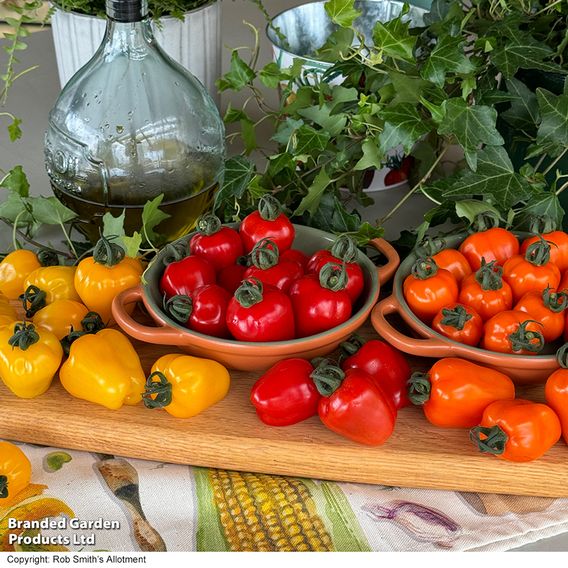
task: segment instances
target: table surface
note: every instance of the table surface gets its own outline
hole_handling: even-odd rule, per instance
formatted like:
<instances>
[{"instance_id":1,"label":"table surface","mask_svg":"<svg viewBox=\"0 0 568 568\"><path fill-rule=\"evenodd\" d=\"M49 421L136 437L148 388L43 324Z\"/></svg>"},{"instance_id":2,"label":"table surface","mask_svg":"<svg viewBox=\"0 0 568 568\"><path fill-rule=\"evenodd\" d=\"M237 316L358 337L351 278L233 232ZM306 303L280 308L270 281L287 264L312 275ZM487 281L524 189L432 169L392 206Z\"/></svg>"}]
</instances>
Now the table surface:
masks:
<instances>
[{"instance_id":1,"label":"table surface","mask_svg":"<svg viewBox=\"0 0 568 568\"><path fill-rule=\"evenodd\" d=\"M27 40L29 47L26 51L20 52L21 66L39 65L38 69L19 79L11 90L7 107L10 112L23 119L23 138L11 144L4 135L0 136L0 169L7 170L20 163L25 170L31 185L30 192L36 195L50 195L51 193L43 162L43 134L47 125L47 116L60 91L51 30L47 27L42 32L32 34ZM250 44L250 32L244 21L250 22L262 29L263 25L262 16L250 1L223 1L222 34L224 46L223 57L224 68L228 66L231 48ZM425 198L419 196L410 200L393 220L392 225L386 227L386 237L396 237L401 228L416 226L430 204ZM568 532L554 537L543 539L515 550L534 551L568 551ZM265 0L264 4L272 15L303 2L297 0ZM270 61L271 52L268 40L261 34L261 60ZM226 107L229 99L236 108L239 102L237 95L224 93L221 100L222 112ZM3 228L0 232L0 250L6 250L11 240L7 230ZM387 211L400 197L381 196L381 206ZM5 52L0 51L0 67L4 65ZM236 152L239 148L229 148L229 152Z\"/></svg>"}]
</instances>

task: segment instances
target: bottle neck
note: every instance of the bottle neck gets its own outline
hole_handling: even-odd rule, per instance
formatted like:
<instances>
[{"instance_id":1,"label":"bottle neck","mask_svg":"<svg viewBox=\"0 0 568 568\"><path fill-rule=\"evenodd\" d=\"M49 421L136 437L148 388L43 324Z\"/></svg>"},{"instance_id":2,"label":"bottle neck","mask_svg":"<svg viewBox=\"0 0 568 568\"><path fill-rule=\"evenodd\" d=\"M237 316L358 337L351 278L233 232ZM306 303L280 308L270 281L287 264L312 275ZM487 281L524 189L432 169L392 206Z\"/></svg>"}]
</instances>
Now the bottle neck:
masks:
<instances>
[{"instance_id":1,"label":"bottle neck","mask_svg":"<svg viewBox=\"0 0 568 568\"><path fill-rule=\"evenodd\" d=\"M134 22L121 22L109 19L107 21L105 36L103 43L104 47L104 55L109 56L121 54L133 59L140 59L144 57L149 48L150 49L154 39L153 31L151 25L150 18L144 17L142 20Z\"/></svg>"},{"instance_id":2,"label":"bottle neck","mask_svg":"<svg viewBox=\"0 0 568 568\"><path fill-rule=\"evenodd\" d=\"M148 0L106 0L105 6L108 19L116 22L127 23L132 23L141 21L148 16L149 11L148 4Z\"/></svg>"}]
</instances>

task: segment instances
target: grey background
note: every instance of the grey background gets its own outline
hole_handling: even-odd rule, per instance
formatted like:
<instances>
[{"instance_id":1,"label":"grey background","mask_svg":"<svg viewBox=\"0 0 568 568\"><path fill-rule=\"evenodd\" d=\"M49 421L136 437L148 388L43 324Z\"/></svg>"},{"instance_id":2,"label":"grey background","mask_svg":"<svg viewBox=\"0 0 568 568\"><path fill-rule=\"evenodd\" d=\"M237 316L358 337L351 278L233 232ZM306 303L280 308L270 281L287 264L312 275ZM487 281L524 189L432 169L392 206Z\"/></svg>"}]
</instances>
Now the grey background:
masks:
<instances>
[{"instance_id":1,"label":"grey background","mask_svg":"<svg viewBox=\"0 0 568 568\"><path fill-rule=\"evenodd\" d=\"M19 164L23 166L31 185L30 192L34 195L52 195L43 163L43 135L47 126L47 116L60 91L51 30L47 27L41 31L33 34L26 40L30 48L20 53L21 69L33 65L39 65L38 69L24 76L15 83L9 95L6 110L23 119L23 138L11 144L3 129L0 137L0 169L6 171ZM245 0L222 0L223 69L227 70L232 48L251 45L252 35L244 20L261 29L261 45L260 64L271 61L272 55L271 46L264 33L265 22L262 15L252 2ZM386 237L396 237L401 228L411 228L420 223L422 215L432 204L422 196L416 196L409 200L386 228ZM525 551L568 551L568 533L519 548ZM303 0L263 0L268 12L273 16L286 9L303 3ZM386 212L401 198L398 192L392 195L382 194L376 206ZM233 93L224 93L221 98L221 113L226 109L229 99L234 107L239 107L239 101L243 99ZM0 250L5 250L11 239L8 227L0 225ZM0 68L4 67L6 60L6 52L0 50ZM237 145L228 147L229 153L238 153L241 149ZM267 92L267 98L274 97L274 93Z\"/></svg>"}]
</instances>

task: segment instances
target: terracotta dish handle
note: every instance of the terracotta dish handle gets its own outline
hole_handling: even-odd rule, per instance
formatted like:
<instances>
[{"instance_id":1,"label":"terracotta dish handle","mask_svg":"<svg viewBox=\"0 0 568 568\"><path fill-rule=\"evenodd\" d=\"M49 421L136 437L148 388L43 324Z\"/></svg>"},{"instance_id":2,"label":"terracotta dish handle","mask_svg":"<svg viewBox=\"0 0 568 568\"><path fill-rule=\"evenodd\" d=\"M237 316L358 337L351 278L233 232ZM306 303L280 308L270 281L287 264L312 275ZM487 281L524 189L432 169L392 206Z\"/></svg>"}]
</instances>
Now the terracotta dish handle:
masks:
<instances>
[{"instance_id":1,"label":"terracotta dish handle","mask_svg":"<svg viewBox=\"0 0 568 568\"><path fill-rule=\"evenodd\" d=\"M127 334L139 340L151 343L166 345L180 345L184 343L182 333L172 328L163 325L156 327L147 326L137 322L128 314L125 308L126 305L142 300L143 296L143 287L140 285L124 291L117 295L113 301L112 306L112 311L114 319Z\"/></svg>"},{"instance_id":2,"label":"terracotta dish handle","mask_svg":"<svg viewBox=\"0 0 568 568\"><path fill-rule=\"evenodd\" d=\"M376 249L385 256L387 260L386 264L377 268L379 281L379 285L382 285L390 280L396 271L400 263L400 258L397 252L392 245L382 238L377 238L369 241L369 245Z\"/></svg>"},{"instance_id":3,"label":"terracotta dish handle","mask_svg":"<svg viewBox=\"0 0 568 568\"><path fill-rule=\"evenodd\" d=\"M401 351L414 355L434 358L461 355L468 356L468 348L464 346L448 344L442 340L434 338L429 338L425 339L410 337L397 330L387 321L386 316L395 313L401 313L402 308L399 302L393 294L377 304L371 313L371 321L374 328L379 335Z\"/></svg>"}]
</instances>

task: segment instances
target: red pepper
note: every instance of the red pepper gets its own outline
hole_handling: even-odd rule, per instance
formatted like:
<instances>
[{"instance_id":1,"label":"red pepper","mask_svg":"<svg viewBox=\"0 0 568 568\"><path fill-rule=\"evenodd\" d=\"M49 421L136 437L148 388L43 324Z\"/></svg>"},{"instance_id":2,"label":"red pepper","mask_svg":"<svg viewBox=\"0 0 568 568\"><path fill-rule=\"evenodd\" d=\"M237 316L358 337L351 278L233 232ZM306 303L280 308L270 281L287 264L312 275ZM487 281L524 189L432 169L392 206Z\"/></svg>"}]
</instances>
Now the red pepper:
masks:
<instances>
[{"instance_id":1,"label":"red pepper","mask_svg":"<svg viewBox=\"0 0 568 568\"><path fill-rule=\"evenodd\" d=\"M193 330L206 335L227 339L230 335L227 327L226 318L227 307L231 297L228 291L216 284L200 286L190 295L176 295L164 300L163 306L165 311L180 323Z\"/></svg>"},{"instance_id":2,"label":"red pepper","mask_svg":"<svg viewBox=\"0 0 568 568\"><path fill-rule=\"evenodd\" d=\"M348 320L352 313L352 306L350 298L345 289L347 278L345 270L337 264L329 263L320 272L319 279L314 275L307 275L294 281L289 290L289 294L296 318L296 327L297 337L305 337L323 332L335 327Z\"/></svg>"},{"instance_id":3,"label":"red pepper","mask_svg":"<svg viewBox=\"0 0 568 568\"><path fill-rule=\"evenodd\" d=\"M298 263L301 267L304 273L306 272L307 266L309 259L307 255L303 252L297 249L286 249L280 256L280 260L294 261Z\"/></svg>"},{"instance_id":4,"label":"red pepper","mask_svg":"<svg viewBox=\"0 0 568 568\"><path fill-rule=\"evenodd\" d=\"M166 266L160 281L160 291L168 297L172 297L176 295L190 295L197 288L204 285L216 283L216 276L214 267L204 258L200 256L183 256L183 252L173 245L168 245L171 255L167 260L171 260Z\"/></svg>"},{"instance_id":5,"label":"red pepper","mask_svg":"<svg viewBox=\"0 0 568 568\"><path fill-rule=\"evenodd\" d=\"M244 274L247 268L245 264L244 265L240 259L236 264L228 266L220 270L217 274L217 283L232 295L242 282L244 278ZM241 257L242 260L247 257Z\"/></svg>"},{"instance_id":6,"label":"red pepper","mask_svg":"<svg viewBox=\"0 0 568 568\"><path fill-rule=\"evenodd\" d=\"M198 232L192 237L189 244L189 248L192 255L202 256L208 260L217 271L236 263L238 258L243 255L243 245L239 233L234 229L222 225L220 220L215 214L206 214L199 219L197 225Z\"/></svg>"},{"instance_id":7,"label":"red pepper","mask_svg":"<svg viewBox=\"0 0 568 568\"><path fill-rule=\"evenodd\" d=\"M234 338L240 341L264 342L289 340L295 338L295 327L294 314L290 298L284 293L276 288L269 286L264 286L257 278L245 279L229 302L227 313L227 325Z\"/></svg>"},{"instance_id":8,"label":"red pepper","mask_svg":"<svg viewBox=\"0 0 568 568\"><path fill-rule=\"evenodd\" d=\"M274 242L267 238L256 243L250 254L250 262L253 264L244 272L244 278L255 277L264 284L273 286L285 292L287 292L294 281L303 276L304 272L300 265L295 261L280 260L277 246Z\"/></svg>"},{"instance_id":9,"label":"red pepper","mask_svg":"<svg viewBox=\"0 0 568 568\"><path fill-rule=\"evenodd\" d=\"M242 220L239 231L244 247L245 253L249 253L257 242L264 238L269 238L277 244L278 248L281 253L290 248L291 248L295 235L295 230L293 225L287 216L281 212L281 205L279 201L269 194L260 198L259 203L258 210L251 213Z\"/></svg>"},{"instance_id":10,"label":"red pepper","mask_svg":"<svg viewBox=\"0 0 568 568\"><path fill-rule=\"evenodd\" d=\"M409 364L400 352L385 342L373 339L366 342L354 335L348 341L341 344L341 348L344 358L340 365L344 371L351 369L358 369L367 373L373 380L374 384L378 385L387 395L391 396L397 410L410 404L407 393L407 382L411 375L411 370Z\"/></svg>"},{"instance_id":11,"label":"red pepper","mask_svg":"<svg viewBox=\"0 0 568 568\"><path fill-rule=\"evenodd\" d=\"M321 250L314 253L308 262L308 273L319 275L323 267L329 262L344 263L348 278L347 284L345 288L350 297L352 304L356 301L362 293L364 286L364 276L362 268L356 261L358 249L356 243L353 238L348 235L340 235L334 242L330 250Z\"/></svg>"},{"instance_id":12,"label":"red pepper","mask_svg":"<svg viewBox=\"0 0 568 568\"><path fill-rule=\"evenodd\" d=\"M371 377L361 369L350 369L345 372L337 366L331 365L328 361L324 361L313 371L312 376L322 396L319 402L318 413L323 424L336 433L356 442L367 445L376 446L383 444L391 435L394 429L397 411L390 397L383 392L381 388L375 385Z\"/></svg>"},{"instance_id":13,"label":"red pepper","mask_svg":"<svg viewBox=\"0 0 568 568\"><path fill-rule=\"evenodd\" d=\"M261 421L272 426L284 426L294 424L316 415L318 411L318 404L321 397L310 375L314 371L314 367L309 361L299 358L292 358L279 361L258 379L251 391L250 399Z\"/></svg>"}]
</instances>

